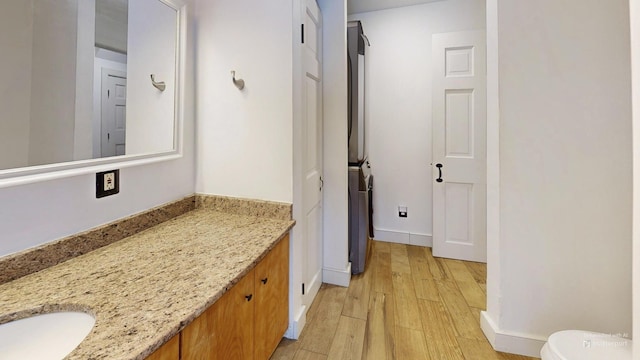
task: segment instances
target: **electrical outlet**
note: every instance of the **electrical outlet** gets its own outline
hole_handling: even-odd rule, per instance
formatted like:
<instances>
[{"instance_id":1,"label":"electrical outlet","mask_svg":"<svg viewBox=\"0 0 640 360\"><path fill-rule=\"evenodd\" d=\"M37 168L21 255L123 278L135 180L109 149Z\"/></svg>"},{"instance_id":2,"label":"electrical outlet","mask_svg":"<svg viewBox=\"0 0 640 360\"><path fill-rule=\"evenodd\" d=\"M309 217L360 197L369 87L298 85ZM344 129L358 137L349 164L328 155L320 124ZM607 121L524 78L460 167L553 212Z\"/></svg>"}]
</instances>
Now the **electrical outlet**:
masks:
<instances>
[{"instance_id":1,"label":"electrical outlet","mask_svg":"<svg viewBox=\"0 0 640 360\"><path fill-rule=\"evenodd\" d=\"M101 172L96 174L96 198L101 198L106 196L113 195L119 193L119 170L111 170L109 171Z\"/></svg>"},{"instance_id":2,"label":"electrical outlet","mask_svg":"<svg viewBox=\"0 0 640 360\"><path fill-rule=\"evenodd\" d=\"M407 218L408 214L407 207L405 206L398 206L398 216L402 218Z\"/></svg>"},{"instance_id":3,"label":"electrical outlet","mask_svg":"<svg viewBox=\"0 0 640 360\"><path fill-rule=\"evenodd\" d=\"M107 191L115 189L115 175L113 172L109 172L109 173L104 174L104 191Z\"/></svg>"}]
</instances>

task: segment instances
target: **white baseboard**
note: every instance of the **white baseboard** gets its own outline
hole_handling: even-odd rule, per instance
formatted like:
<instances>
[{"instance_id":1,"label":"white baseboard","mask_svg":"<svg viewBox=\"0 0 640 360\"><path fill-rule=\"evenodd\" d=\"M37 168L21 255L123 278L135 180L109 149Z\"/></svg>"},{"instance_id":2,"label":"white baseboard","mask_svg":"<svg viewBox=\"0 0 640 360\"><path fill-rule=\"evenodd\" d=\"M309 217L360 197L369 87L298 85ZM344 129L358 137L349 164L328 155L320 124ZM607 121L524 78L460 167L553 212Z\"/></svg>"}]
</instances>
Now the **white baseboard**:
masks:
<instances>
[{"instance_id":1,"label":"white baseboard","mask_svg":"<svg viewBox=\"0 0 640 360\"><path fill-rule=\"evenodd\" d=\"M308 309L307 305L302 304L297 314L294 315L293 321L290 321L288 329L285 333L284 337L291 339L298 339L303 329L306 324L306 313ZM309 297L304 299L303 298L303 303L311 303L317 294L319 290L322 283L322 279L320 279L321 273L319 270L318 272L311 282L307 284L306 293L303 297Z\"/></svg>"},{"instance_id":2,"label":"white baseboard","mask_svg":"<svg viewBox=\"0 0 640 360\"><path fill-rule=\"evenodd\" d=\"M307 284L306 296L315 297L319 290L322 283L326 282L327 283L347 287L349 286L351 275L351 263L349 263L346 269L342 270L327 268L322 268L322 278L320 278L320 272L314 277L310 284ZM306 313L308 309L306 305L302 305L292 321L290 321L289 326L284 336L289 339L298 339L306 323ZM310 303L313 300L309 300Z\"/></svg>"},{"instance_id":3,"label":"white baseboard","mask_svg":"<svg viewBox=\"0 0 640 360\"><path fill-rule=\"evenodd\" d=\"M431 235L414 234L410 234L410 245L413 245L427 247L432 247L433 243Z\"/></svg>"},{"instance_id":4,"label":"white baseboard","mask_svg":"<svg viewBox=\"0 0 640 360\"><path fill-rule=\"evenodd\" d=\"M375 236L375 240L385 242L397 243L411 245L421 246L428 247L432 247L432 235L418 234L386 230L375 228L374 230Z\"/></svg>"},{"instance_id":5,"label":"white baseboard","mask_svg":"<svg viewBox=\"0 0 640 360\"><path fill-rule=\"evenodd\" d=\"M481 328L488 340L495 350L503 352L527 356L531 357L540 358L540 351L546 342L545 338L529 334L524 334L499 330L494 321L491 319L486 311L481 311Z\"/></svg>"},{"instance_id":6,"label":"white baseboard","mask_svg":"<svg viewBox=\"0 0 640 360\"><path fill-rule=\"evenodd\" d=\"M326 283L346 287L348 287L350 282L351 276L351 263L348 263L347 269L341 269L323 268L323 282Z\"/></svg>"},{"instance_id":7,"label":"white baseboard","mask_svg":"<svg viewBox=\"0 0 640 360\"><path fill-rule=\"evenodd\" d=\"M290 322L289 327L286 332L284 336L289 339L297 340L299 337L302 330L306 324L306 315L307 307L303 304L292 322Z\"/></svg>"},{"instance_id":8,"label":"white baseboard","mask_svg":"<svg viewBox=\"0 0 640 360\"><path fill-rule=\"evenodd\" d=\"M408 233L392 231L377 229L379 228L375 228L374 231L375 236L375 240L385 242L395 243L408 244L410 243L410 234Z\"/></svg>"}]
</instances>

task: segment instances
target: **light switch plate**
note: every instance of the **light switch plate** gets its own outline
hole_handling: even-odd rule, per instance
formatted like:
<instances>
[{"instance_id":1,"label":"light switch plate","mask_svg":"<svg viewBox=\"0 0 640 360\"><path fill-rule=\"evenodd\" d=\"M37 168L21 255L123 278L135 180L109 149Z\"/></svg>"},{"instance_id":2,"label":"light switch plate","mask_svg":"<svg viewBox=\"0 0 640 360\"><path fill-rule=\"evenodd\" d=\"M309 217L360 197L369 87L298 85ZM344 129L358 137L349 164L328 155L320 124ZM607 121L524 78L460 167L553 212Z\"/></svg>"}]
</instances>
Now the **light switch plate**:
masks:
<instances>
[{"instance_id":1,"label":"light switch plate","mask_svg":"<svg viewBox=\"0 0 640 360\"><path fill-rule=\"evenodd\" d=\"M113 195L119 193L119 170L111 170L109 171L101 172L96 174L96 198L101 198L106 196Z\"/></svg>"}]
</instances>

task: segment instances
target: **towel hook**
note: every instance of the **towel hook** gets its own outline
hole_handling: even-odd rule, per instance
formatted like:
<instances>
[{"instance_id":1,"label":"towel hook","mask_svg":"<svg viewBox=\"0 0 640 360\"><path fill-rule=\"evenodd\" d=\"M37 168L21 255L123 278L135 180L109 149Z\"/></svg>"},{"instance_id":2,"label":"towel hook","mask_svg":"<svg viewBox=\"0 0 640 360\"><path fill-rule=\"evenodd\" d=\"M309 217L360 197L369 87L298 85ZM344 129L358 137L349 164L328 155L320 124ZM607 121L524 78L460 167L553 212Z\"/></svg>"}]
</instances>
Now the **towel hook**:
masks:
<instances>
[{"instance_id":1,"label":"towel hook","mask_svg":"<svg viewBox=\"0 0 640 360\"><path fill-rule=\"evenodd\" d=\"M162 92L165 90L166 86L165 82L164 81L160 82L156 82L155 79L155 75L153 74L150 75L151 81L153 86Z\"/></svg>"},{"instance_id":2,"label":"towel hook","mask_svg":"<svg viewBox=\"0 0 640 360\"><path fill-rule=\"evenodd\" d=\"M232 80L235 86L240 90L244 89L245 83L243 79L236 79L235 75L235 71L231 71L232 76Z\"/></svg>"}]
</instances>

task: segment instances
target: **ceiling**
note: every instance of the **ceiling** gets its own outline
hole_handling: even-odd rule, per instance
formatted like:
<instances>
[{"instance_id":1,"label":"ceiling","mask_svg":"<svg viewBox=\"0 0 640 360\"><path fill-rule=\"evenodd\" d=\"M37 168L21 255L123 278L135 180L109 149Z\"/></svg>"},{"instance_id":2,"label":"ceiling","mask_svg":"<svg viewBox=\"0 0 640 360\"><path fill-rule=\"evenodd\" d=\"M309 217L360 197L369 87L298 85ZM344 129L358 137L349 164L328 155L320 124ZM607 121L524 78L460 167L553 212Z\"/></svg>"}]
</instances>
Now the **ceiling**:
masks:
<instances>
[{"instance_id":1,"label":"ceiling","mask_svg":"<svg viewBox=\"0 0 640 360\"><path fill-rule=\"evenodd\" d=\"M393 8L408 6L427 3L438 1L443 1L441 0L347 0L348 6L348 15L352 14L386 9Z\"/></svg>"}]
</instances>

